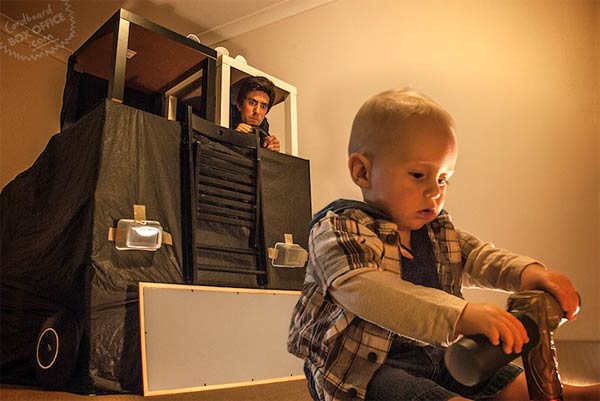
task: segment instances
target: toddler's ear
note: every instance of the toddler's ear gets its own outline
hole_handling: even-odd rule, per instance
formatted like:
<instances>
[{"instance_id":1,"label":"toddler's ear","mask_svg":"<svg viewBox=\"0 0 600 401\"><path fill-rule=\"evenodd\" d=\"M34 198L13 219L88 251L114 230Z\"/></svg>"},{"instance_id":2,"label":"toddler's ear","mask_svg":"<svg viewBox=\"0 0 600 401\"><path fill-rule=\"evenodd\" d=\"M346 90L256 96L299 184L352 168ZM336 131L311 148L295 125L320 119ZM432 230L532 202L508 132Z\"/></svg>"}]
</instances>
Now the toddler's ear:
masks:
<instances>
[{"instance_id":1,"label":"toddler's ear","mask_svg":"<svg viewBox=\"0 0 600 401\"><path fill-rule=\"evenodd\" d=\"M370 186L370 168L371 170L370 160L366 156L361 153L355 152L350 155L348 161L348 166L353 182L361 188L364 189L368 189Z\"/></svg>"}]
</instances>

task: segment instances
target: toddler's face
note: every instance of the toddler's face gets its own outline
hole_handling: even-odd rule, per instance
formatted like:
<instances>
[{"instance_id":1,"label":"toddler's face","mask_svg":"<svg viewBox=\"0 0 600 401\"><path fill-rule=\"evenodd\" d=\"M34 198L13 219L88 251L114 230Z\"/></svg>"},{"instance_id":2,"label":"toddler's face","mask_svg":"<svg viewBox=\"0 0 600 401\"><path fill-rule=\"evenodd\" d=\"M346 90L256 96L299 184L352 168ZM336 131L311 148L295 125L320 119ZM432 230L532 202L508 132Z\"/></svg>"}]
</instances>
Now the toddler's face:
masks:
<instances>
[{"instance_id":1,"label":"toddler's face","mask_svg":"<svg viewBox=\"0 0 600 401\"><path fill-rule=\"evenodd\" d=\"M448 181L454 172L457 155L457 149L455 137L452 129L433 122L415 121L409 123L392 145L379 151L372 160L370 189L365 192L366 199L390 215L401 231L417 230L437 217L444 205Z\"/></svg>"}]
</instances>

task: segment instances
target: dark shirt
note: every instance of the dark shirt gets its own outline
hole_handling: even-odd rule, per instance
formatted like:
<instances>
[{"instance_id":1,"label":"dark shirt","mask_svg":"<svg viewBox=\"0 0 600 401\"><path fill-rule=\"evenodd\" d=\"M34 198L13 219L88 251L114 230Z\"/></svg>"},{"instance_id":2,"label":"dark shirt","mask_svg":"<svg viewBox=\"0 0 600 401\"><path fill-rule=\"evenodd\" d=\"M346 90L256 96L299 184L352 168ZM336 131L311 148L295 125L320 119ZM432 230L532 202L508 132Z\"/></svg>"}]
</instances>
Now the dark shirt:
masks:
<instances>
[{"instance_id":1,"label":"dark shirt","mask_svg":"<svg viewBox=\"0 0 600 401\"><path fill-rule=\"evenodd\" d=\"M434 288L440 288L435 262L432 243L428 235L427 229L424 225L421 229L411 232L411 253L414 259L408 259L402 255L401 263L402 269L402 278L415 284L421 285Z\"/></svg>"}]
</instances>

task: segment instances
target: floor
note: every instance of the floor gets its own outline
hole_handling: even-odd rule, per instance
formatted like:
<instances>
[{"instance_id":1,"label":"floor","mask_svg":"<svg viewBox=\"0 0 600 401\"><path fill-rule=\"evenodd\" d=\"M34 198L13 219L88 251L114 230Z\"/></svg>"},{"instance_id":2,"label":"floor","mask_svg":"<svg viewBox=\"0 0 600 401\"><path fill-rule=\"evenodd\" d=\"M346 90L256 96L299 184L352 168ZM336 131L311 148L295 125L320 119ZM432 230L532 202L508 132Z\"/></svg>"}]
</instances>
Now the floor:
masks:
<instances>
[{"instance_id":1,"label":"floor","mask_svg":"<svg viewBox=\"0 0 600 401\"><path fill-rule=\"evenodd\" d=\"M304 379L285 382L228 389L178 394L151 396L152 401L282 401L311 401L306 387L306 383ZM600 342L572 341L557 341L556 345L562 381L572 385L587 385L600 382ZM90 396L59 392L52 392L26 387L2 384L0 388L0 400L5 401L72 401L83 400ZM140 401L149 399L140 395L100 395L94 397L94 401Z\"/></svg>"},{"instance_id":2,"label":"floor","mask_svg":"<svg viewBox=\"0 0 600 401\"><path fill-rule=\"evenodd\" d=\"M287 382L251 386L220 390L164 395L145 397L141 395L124 394L118 395L100 395L94 396L93 401L216 401L312 401L307 389L305 380L295 380ZM56 392L46 391L29 387L2 384L0 388L0 400L5 401L76 401L89 400L90 395L82 395L63 392Z\"/></svg>"},{"instance_id":3,"label":"floor","mask_svg":"<svg viewBox=\"0 0 600 401\"><path fill-rule=\"evenodd\" d=\"M557 355L562 382L579 386L600 383L600 342L596 341L556 341Z\"/></svg>"}]
</instances>

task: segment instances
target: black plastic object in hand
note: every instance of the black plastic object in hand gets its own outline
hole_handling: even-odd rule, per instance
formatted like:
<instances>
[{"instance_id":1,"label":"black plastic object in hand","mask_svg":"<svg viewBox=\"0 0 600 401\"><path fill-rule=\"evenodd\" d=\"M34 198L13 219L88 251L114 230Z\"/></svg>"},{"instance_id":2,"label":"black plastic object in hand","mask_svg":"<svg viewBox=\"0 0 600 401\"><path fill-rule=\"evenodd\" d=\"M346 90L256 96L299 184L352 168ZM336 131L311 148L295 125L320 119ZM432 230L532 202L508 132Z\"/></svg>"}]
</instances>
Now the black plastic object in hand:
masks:
<instances>
[{"instance_id":1,"label":"black plastic object in hand","mask_svg":"<svg viewBox=\"0 0 600 401\"><path fill-rule=\"evenodd\" d=\"M474 386L488 379L492 376L501 368L521 355L520 353L505 354L501 345L493 345L485 335L476 335L465 337L446 349L444 357L445 364L453 378L462 384L468 386ZM524 347L523 352L534 347L539 341L539 334L538 328L535 322L523 313L515 313L515 315L524 325L528 333L529 341Z\"/></svg>"}]
</instances>

